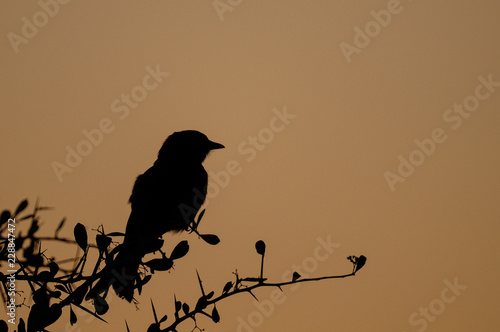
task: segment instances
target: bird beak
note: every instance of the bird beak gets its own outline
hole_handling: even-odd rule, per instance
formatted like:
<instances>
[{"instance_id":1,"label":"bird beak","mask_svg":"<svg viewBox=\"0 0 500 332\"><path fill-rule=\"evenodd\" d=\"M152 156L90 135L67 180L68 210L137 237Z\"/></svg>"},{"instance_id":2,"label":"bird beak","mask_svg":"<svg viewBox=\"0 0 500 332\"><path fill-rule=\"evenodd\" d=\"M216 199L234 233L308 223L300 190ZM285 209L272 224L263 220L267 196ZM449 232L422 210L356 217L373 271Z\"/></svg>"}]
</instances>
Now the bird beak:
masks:
<instances>
[{"instance_id":1,"label":"bird beak","mask_svg":"<svg viewBox=\"0 0 500 332\"><path fill-rule=\"evenodd\" d=\"M209 144L210 151L211 150L220 149L224 148L224 144L223 146L222 144L210 141Z\"/></svg>"}]
</instances>

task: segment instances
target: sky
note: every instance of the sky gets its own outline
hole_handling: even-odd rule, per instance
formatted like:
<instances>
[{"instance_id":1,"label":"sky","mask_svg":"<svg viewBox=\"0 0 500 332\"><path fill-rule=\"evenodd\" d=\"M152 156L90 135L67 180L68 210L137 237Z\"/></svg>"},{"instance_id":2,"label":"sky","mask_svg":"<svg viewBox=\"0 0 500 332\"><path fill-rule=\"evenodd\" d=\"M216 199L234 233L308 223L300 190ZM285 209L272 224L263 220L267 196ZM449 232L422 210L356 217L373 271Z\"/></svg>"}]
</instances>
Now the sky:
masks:
<instances>
[{"instance_id":1,"label":"sky","mask_svg":"<svg viewBox=\"0 0 500 332\"><path fill-rule=\"evenodd\" d=\"M202 316L197 325L207 331L267 332L272 331L496 331L500 323L499 208L500 77L499 2L491 0L473 1L301 1L295 0L263 1L228 0L184 1L93 1L43 0L36 2L5 2L1 11L1 63L0 197L1 209L14 209L23 198L55 208L42 214L43 230L50 236L63 216L68 220L60 235L71 238L73 226L81 222L91 235L100 224L108 231L124 231L130 208L127 203L135 178L153 164L161 144L173 131L196 129L227 148L211 152L204 164L210 176L206 212L199 231L219 235L221 242L213 247L191 234L165 235L167 253L181 240L189 240L190 252L170 272L156 273L141 295L137 307L115 297L103 323L76 309L79 323L70 327L68 308L51 331L126 331L125 318L131 331L145 331L152 321L151 298L159 315L173 316L173 297L194 305L199 295L197 269L205 287L219 294L237 269L239 276L258 276L261 258L255 251L255 242L262 239L267 245L264 272L269 281L289 280L292 271L301 271L304 278L351 273L352 266L345 257L365 255L368 263L354 277L306 283L284 288L282 294L273 289L255 290L259 303L246 293L216 304L222 320L217 324ZM71 259L77 250L70 245L53 248L52 255ZM181 331L192 331L193 325L186 322Z\"/></svg>"}]
</instances>

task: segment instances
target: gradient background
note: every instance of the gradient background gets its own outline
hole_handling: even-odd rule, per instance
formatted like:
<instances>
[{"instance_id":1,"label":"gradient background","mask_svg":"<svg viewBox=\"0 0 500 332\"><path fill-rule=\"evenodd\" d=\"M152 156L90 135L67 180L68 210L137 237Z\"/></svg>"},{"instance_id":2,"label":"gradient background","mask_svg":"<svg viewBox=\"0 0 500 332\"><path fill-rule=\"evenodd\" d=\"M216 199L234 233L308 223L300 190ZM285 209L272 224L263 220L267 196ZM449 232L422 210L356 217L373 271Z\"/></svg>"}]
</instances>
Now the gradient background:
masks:
<instances>
[{"instance_id":1,"label":"gradient background","mask_svg":"<svg viewBox=\"0 0 500 332\"><path fill-rule=\"evenodd\" d=\"M480 75L500 82L499 1L401 1L402 11L348 63L341 50L342 41L353 45L354 29L374 20L369 11L386 9L389 1L232 1L232 9L219 16L211 1L72 1L59 7L59 12L16 52L6 36L12 32L20 35L24 16L30 21L41 8L37 2L7 2L2 5L1 96L2 100L0 152L2 161L0 207L12 209L25 197L57 209L43 213L43 231L50 235L64 215L69 219L60 235L71 237L74 224L82 221L89 230L103 223L108 231L123 231L130 209L127 202L135 177L151 166L164 139L174 131L196 128L227 147L211 154L205 163L206 170L219 173L232 159L238 162L242 170L210 200L200 231L220 235L221 243L215 247L186 234L167 236L166 252L182 239L190 240L190 253L175 264L175 271L156 274L140 298L139 310L115 298L105 319L111 322L108 326L76 310L80 321L70 329L68 309L53 331L125 331L125 317L132 331L145 331L153 319L149 301L152 297L158 314L173 316L173 294L194 306L199 294L195 267L203 278L205 289L220 292L236 268L242 276L257 276L260 267L253 243L262 238L267 244L265 275L273 281L281 281L283 274L306 261L311 262L319 237L340 244L326 260L318 263L309 276L344 274L352 270L346 256L363 254L369 258L366 267L353 278L302 284L298 289L285 288L285 299L267 318L258 312L251 297L245 294L219 303L220 325L200 317L198 324L207 331L238 331L239 320L253 319L253 331L417 331L423 325L411 326L409 316L439 299L447 279L468 287L424 329L428 331L498 331L500 322L499 249L499 125L500 87L456 130L443 120L443 112L474 92ZM430 137L433 128L442 128L448 137L404 183L398 183L392 193L384 177L385 171L397 172L399 154L406 158L416 147L414 140ZM73 148L85 138L81 131L95 129L103 118L110 118L115 129L60 182L50 165L55 161L64 163L67 145ZM113 101L143 82L147 65L171 74L122 120L110 109ZM269 125L274 109L284 109L297 116L251 161L237 147ZM74 256L75 248L66 246L51 252L61 258ZM271 288L254 292L262 300L270 299ZM188 322L182 331L192 330Z\"/></svg>"}]
</instances>

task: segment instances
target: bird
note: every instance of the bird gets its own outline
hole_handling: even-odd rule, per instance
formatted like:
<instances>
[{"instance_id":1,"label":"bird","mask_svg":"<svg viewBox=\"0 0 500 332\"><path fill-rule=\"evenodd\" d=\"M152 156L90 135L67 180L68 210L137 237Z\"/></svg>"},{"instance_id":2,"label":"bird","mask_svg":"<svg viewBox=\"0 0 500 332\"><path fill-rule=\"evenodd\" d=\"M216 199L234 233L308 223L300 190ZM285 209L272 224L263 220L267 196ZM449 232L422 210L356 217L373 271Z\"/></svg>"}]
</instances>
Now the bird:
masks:
<instances>
[{"instance_id":1,"label":"bird","mask_svg":"<svg viewBox=\"0 0 500 332\"><path fill-rule=\"evenodd\" d=\"M111 265L115 272L121 275L129 276L128 282L124 285L123 280L110 280L103 277L95 288L106 287L111 283L117 295L131 303L134 293L134 283L143 257L147 254L160 249L163 243L161 236L168 232L177 233L188 229L205 200L207 192L208 176L202 164L211 151L224 148L222 144L211 141L205 134L195 130L186 130L175 132L168 136L158 152L158 156L154 164L136 179L129 200L131 211L126 227L124 240L120 247L118 252Z\"/></svg>"}]
</instances>

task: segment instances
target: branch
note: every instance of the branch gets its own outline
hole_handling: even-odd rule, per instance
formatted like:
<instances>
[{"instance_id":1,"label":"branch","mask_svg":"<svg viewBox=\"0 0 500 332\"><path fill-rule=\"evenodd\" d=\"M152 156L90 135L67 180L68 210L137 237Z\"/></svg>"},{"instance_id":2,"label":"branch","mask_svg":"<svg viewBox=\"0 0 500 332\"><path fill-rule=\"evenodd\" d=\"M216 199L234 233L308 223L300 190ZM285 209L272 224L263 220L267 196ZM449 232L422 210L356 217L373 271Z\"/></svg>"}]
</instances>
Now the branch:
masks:
<instances>
[{"instance_id":1,"label":"branch","mask_svg":"<svg viewBox=\"0 0 500 332\"><path fill-rule=\"evenodd\" d=\"M252 290L263 287L278 287L281 291L281 287L305 282L318 281L329 279L337 279L355 276L357 270L348 274L340 275L325 276L313 278L307 278L285 282L274 282L276 283L265 282L260 278L255 278L256 284L248 287L234 289L234 290L223 294L211 300L206 300L203 306L196 306L193 310L178 318L171 325L159 331L165 332L172 331L172 332L177 331L176 327L184 321L190 318L194 319L196 314L202 314L212 318L214 317L203 311L208 305L214 305L218 302L232 296L242 293L249 292L253 297ZM243 279L239 279L237 275L237 285L239 281L245 280Z\"/></svg>"}]
</instances>

